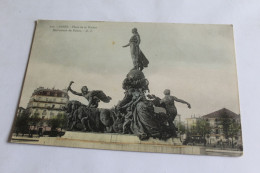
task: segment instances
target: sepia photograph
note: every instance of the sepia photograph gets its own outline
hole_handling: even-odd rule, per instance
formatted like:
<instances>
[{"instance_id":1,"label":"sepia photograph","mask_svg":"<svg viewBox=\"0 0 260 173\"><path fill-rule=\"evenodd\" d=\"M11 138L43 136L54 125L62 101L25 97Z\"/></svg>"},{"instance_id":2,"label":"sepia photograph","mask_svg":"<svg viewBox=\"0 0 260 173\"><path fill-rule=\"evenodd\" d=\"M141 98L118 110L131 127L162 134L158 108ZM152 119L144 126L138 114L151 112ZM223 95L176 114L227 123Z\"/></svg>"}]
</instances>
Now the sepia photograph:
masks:
<instances>
[{"instance_id":1,"label":"sepia photograph","mask_svg":"<svg viewBox=\"0 0 260 173\"><path fill-rule=\"evenodd\" d=\"M36 23L33 41L19 101L9 141L13 143L85 148L146 152L237 157L243 155L243 147L235 51L232 25L219 24L179 24L171 23L105 22L38 20Z\"/></svg>"}]
</instances>

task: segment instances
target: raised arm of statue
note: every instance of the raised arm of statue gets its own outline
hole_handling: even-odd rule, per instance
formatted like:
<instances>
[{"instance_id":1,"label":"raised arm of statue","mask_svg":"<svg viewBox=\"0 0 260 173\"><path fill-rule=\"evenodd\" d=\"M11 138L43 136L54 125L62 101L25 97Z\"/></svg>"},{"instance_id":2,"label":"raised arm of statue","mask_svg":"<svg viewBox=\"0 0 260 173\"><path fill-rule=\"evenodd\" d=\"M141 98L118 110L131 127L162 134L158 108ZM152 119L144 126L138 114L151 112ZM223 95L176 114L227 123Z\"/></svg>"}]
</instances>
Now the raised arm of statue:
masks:
<instances>
[{"instance_id":1,"label":"raised arm of statue","mask_svg":"<svg viewBox=\"0 0 260 173\"><path fill-rule=\"evenodd\" d=\"M69 87L69 91L71 91L71 93L75 94L73 95L83 96L83 94L81 93L79 93L75 91L70 88Z\"/></svg>"},{"instance_id":2,"label":"raised arm of statue","mask_svg":"<svg viewBox=\"0 0 260 173\"><path fill-rule=\"evenodd\" d=\"M130 46L130 43L129 43L126 45L125 45L121 47L126 47Z\"/></svg>"},{"instance_id":3,"label":"raised arm of statue","mask_svg":"<svg viewBox=\"0 0 260 173\"><path fill-rule=\"evenodd\" d=\"M173 96L174 100L181 103L189 105L188 106L188 108L191 108L191 105L187 102L181 99L176 98L178 97Z\"/></svg>"}]
</instances>

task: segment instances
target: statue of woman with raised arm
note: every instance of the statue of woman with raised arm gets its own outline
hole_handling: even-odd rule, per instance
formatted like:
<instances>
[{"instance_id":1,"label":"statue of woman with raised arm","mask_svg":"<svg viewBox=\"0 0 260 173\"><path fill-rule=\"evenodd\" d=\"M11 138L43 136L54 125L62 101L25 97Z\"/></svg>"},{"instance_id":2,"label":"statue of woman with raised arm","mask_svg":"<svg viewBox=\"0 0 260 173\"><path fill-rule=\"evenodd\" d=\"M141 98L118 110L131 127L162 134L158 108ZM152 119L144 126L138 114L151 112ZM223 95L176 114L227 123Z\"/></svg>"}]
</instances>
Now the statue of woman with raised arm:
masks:
<instances>
[{"instance_id":1,"label":"statue of woman with raised arm","mask_svg":"<svg viewBox=\"0 0 260 173\"><path fill-rule=\"evenodd\" d=\"M122 47L126 47L130 46L130 50L133 63L134 67L133 69L139 70L142 71L144 67L148 67L149 62L145 56L142 52L139 47L139 45L141 41L139 33L138 33L136 28L133 28L132 31L133 35L130 39L128 44Z\"/></svg>"}]
</instances>

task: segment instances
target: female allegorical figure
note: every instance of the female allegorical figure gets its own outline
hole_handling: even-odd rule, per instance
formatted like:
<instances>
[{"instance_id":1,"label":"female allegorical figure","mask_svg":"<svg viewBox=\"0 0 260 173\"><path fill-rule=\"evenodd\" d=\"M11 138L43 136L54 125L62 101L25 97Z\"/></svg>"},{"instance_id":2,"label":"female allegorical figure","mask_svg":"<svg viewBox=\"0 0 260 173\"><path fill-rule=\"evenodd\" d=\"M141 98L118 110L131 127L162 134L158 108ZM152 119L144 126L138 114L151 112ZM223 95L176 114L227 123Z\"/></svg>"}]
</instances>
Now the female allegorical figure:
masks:
<instances>
[{"instance_id":1,"label":"female allegorical figure","mask_svg":"<svg viewBox=\"0 0 260 173\"><path fill-rule=\"evenodd\" d=\"M138 33L136 28L133 28L132 31L133 35L130 39L128 44L122 47L126 47L130 46L131 57L132 57L134 68L132 69L136 69L142 71L144 67L148 67L149 62L145 56L142 52L139 47L139 45L141 41L139 33Z\"/></svg>"},{"instance_id":2,"label":"female allegorical figure","mask_svg":"<svg viewBox=\"0 0 260 173\"><path fill-rule=\"evenodd\" d=\"M190 110L191 106L188 102L187 102L183 100L176 98L178 97L172 96L170 95L170 91L169 89L165 89L164 92L165 97L164 98L160 100L160 104L164 104L165 105L166 113L168 116L168 121L169 125L171 128L175 128L174 124L173 123L174 120L177 114L177 109L174 102L176 101L177 102L184 103L182 104L187 104L187 105Z\"/></svg>"}]
</instances>

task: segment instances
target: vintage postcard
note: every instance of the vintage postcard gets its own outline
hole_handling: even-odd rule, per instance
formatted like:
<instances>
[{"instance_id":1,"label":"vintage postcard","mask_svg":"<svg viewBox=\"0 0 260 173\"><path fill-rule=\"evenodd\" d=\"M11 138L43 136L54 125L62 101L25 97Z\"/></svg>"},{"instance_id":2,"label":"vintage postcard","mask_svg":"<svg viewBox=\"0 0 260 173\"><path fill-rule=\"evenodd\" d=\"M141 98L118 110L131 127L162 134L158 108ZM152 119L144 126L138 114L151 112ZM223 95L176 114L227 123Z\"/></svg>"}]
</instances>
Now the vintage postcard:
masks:
<instances>
[{"instance_id":1,"label":"vintage postcard","mask_svg":"<svg viewBox=\"0 0 260 173\"><path fill-rule=\"evenodd\" d=\"M238 90L233 31L233 25L182 24L154 23L85 22L81 21L57 21L39 20L37 22L25 79L9 142L18 143L115 150L205 155L232 156L241 156L243 151Z\"/></svg>"}]
</instances>

